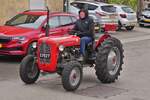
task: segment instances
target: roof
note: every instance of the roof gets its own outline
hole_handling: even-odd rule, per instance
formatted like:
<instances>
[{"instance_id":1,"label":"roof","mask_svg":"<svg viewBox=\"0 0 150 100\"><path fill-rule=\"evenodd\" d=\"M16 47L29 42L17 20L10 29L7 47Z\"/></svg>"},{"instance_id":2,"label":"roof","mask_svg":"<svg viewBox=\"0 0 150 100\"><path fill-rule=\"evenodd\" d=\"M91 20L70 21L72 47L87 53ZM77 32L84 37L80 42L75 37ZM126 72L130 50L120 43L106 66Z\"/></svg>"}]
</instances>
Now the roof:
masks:
<instances>
[{"instance_id":1,"label":"roof","mask_svg":"<svg viewBox=\"0 0 150 100\"><path fill-rule=\"evenodd\" d=\"M117 7L130 7L126 5L125 5L113 4L111 4Z\"/></svg>"},{"instance_id":2,"label":"roof","mask_svg":"<svg viewBox=\"0 0 150 100\"><path fill-rule=\"evenodd\" d=\"M78 2L91 4L98 5L111 5L113 4L109 4L101 2L100 2L89 0L77 0L73 2Z\"/></svg>"},{"instance_id":3,"label":"roof","mask_svg":"<svg viewBox=\"0 0 150 100\"><path fill-rule=\"evenodd\" d=\"M28 10L21 13L24 14L33 15L42 16L47 15L47 11L45 10ZM50 15L73 15L74 17L74 14L63 12L50 12Z\"/></svg>"}]
</instances>

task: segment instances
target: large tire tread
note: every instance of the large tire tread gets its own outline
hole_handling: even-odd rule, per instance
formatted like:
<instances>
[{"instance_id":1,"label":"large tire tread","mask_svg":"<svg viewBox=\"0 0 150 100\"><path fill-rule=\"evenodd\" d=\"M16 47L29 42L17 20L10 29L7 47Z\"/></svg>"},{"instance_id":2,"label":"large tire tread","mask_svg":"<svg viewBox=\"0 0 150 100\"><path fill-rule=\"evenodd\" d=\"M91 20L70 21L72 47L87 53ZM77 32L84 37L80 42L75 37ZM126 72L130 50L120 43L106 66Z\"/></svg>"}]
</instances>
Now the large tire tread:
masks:
<instances>
[{"instance_id":1,"label":"large tire tread","mask_svg":"<svg viewBox=\"0 0 150 100\"><path fill-rule=\"evenodd\" d=\"M62 74L62 83L65 90L70 91L75 91L79 86L81 82L83 73L82 71L81 64L75 61L70 61L72 62L69 62L63 65L63 69L64 67ZM69 76L71 72L74 67L79 67L80 68L80 72L81 74L79 83L75 86L74 87L70 85L72 84L69 83Z\"/></svg>"},{"instance_id":2,"label":"large tire tread","mask_svg":"<svg viewBox=\"0 0 150 100\"><path fill-rule=\"evenodd\" d=\"M27 73L28 75L27 68L28 66L29 68L28 64L30 60L31 61L34 60L34 56L32 55L27 55L22 61L20 67L19 73L20 73L21 80L27 84L31 84L36 83L34 82L38 79L40 72L39 68L37 74L33 79L32 77L32 79L28 77Z\"/></svg>"},{"instance_id":3,"label":"large tire tread","mask_svg":"<svg viewBox=\"0 0 150 100\"><path fill-rule=\"evenodd\" d=\"M123 53L124 51L121 43L118 39L111 37L107 39L101 44L102 45L98 48L98 52L96 62L96 68L95 66L97 78L103 83L110 83L115 82L116 79L117 81L119 74L120 76L120 72L122 69L123 60L124 56ZM121 56L120 65L118 70L115 76L111 76L108 72L107 67L107 60L108 54L110 51L110 50L113 46L117 46L119 48Z\"/></svg>"}]
</instances>

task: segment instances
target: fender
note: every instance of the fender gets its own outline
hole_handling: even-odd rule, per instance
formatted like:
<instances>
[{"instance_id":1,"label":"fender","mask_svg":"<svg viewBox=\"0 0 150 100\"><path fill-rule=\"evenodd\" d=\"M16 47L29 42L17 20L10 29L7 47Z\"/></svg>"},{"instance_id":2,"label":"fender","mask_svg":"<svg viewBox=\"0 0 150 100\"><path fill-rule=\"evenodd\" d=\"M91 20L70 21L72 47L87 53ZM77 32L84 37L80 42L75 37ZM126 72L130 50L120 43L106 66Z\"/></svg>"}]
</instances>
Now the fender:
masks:
<instances>
[{"instance_id":1,"label":"fender","mask_svg":"<svg viewBox=\"0 0 150 100\"><path fill-rule=\"evenodd\" d=\"M107 38L112 37L108 34L102 34L104 35L100 35L100 36L96 43L96 49L100 46L102 42L104 42Z\"/></svg>"},{"instance_id":2,"label":"fender","mask_svg":"<svg viewBox=\"0 0 150 100\"><path fill-rule=\"evenodd\" d=\"M31 40L27 43L26 43L24 47L25 55L27 55L29 45L34 42L39 42L37 40L39 39L34 39L32 40Z\"/></svg>"}]
</instances>

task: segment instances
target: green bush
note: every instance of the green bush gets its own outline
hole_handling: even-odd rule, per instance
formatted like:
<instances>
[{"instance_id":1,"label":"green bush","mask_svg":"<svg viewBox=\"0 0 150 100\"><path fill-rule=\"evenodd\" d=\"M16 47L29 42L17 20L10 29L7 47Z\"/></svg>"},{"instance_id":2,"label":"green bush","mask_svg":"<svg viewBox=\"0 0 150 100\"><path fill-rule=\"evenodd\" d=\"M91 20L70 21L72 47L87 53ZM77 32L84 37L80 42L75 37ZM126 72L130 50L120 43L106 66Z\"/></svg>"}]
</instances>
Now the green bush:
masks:
<instances>
[{"instance_id":1,"label":"green bush","mask_svg":"<svg viewBox=\"0 0 150 100\"><path fill-rule=\"evenodd\" d=\"M137 6L138 0L108 0L109 3L118 4L128 5L129 6L135 10L137 9Z\"/></svg>"}]
</instances>

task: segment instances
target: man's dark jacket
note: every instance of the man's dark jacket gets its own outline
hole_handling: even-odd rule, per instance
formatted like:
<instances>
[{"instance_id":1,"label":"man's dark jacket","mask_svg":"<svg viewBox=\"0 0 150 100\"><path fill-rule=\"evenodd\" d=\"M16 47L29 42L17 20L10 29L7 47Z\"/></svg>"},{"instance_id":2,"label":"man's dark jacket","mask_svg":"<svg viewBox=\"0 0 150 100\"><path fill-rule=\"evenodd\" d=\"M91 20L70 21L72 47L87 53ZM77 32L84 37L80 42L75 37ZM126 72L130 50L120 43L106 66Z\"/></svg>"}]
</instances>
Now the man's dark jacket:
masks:
<instances>
[{"instance_id":1,"label":"man's dark jacket","mask_svg":"<svg viewBox=\"0 0 150 100\"><path fill-rule=\"evenodd\" d=\"M83 18L80 18L76 21L74 29L75 30L80 32L80 35L78 36L82 37L86 36L91 37L94 41L94 22L92 18L90 16L89 18L88 11L86 10L80 10L79 13L79 15L81 11L84 12L85 12L86 16L86 17L82 19Z\"/></svg>"}]
</instances>

